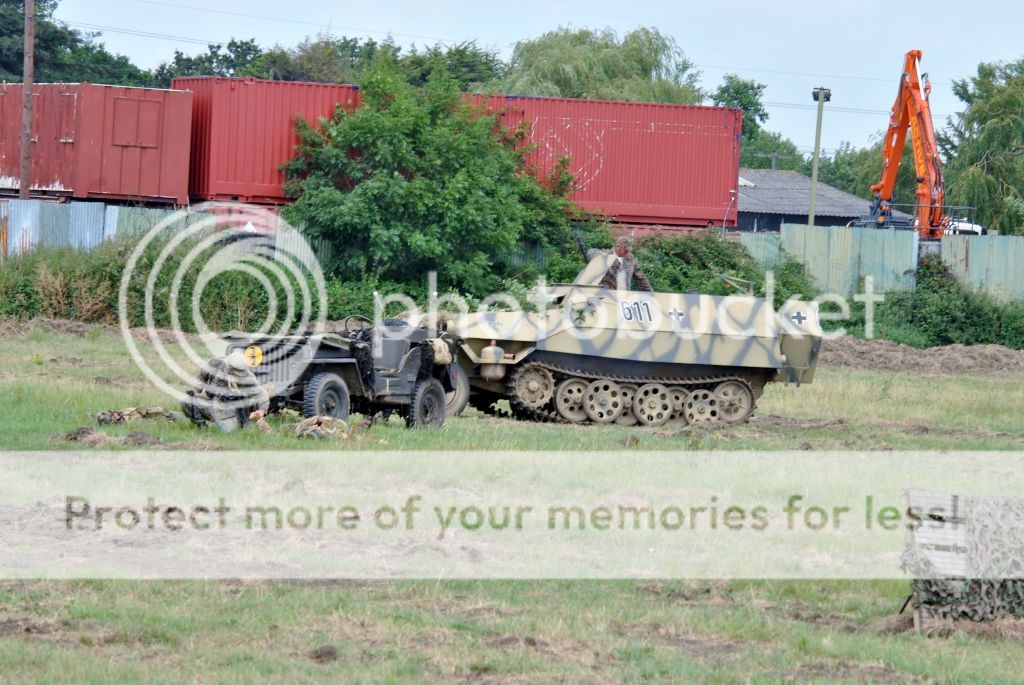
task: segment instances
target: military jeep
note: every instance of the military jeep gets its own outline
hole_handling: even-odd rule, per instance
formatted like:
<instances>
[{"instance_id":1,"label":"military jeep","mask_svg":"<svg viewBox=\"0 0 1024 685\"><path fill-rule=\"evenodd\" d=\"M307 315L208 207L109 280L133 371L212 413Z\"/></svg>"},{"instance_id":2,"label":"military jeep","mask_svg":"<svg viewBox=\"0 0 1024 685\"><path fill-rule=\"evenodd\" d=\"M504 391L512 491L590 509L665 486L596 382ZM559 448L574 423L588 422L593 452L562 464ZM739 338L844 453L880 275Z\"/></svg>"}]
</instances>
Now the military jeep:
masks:
<instances>
[{"instance_id":1,"label":"military jeep","mask_svg":"<svg viewBox=\"0 0 1024 685\"><path fill-rule=\"evenodd\" d=\"M378 326L364 317L352 316L345 319L342 332L256 337L238 333L227 333L228 355L241 352L258 383L269 393L271 412L286 407L297 409L304 417L325 416L345 419L353 412L369 415L400 413L410 427L441 426L445 419L446 394L455 391L458 384L457 365L452 364L453 347L449 340L431 336L426 329L410 327L403 321L389 320ZM454 378L450 369L456 369Z\"/></svg>"}]
</instances>

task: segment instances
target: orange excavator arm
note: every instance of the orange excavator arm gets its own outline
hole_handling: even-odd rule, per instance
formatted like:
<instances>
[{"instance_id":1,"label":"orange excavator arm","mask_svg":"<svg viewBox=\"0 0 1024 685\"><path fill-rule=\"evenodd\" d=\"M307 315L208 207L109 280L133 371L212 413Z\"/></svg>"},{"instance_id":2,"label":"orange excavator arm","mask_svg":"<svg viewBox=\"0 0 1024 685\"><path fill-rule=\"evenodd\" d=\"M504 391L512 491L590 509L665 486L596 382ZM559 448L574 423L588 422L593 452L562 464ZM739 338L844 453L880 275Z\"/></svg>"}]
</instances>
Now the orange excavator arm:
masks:
<instances>
[{"instance_id":1,"label":"orange excavator arm","mask_svg":"<svg viewBox=\"0 0 1024 685\"><path fill-rule=\"evenodd\" d=\"M879 218L891 202L908 129L910 131L915 160L916 178L916 227L921 237L940 237L943 233L943 207L945 196L941 164L936 142L929 102L930 86L927 74L919 75L917 66L922 54L921 50L911 50L905 54L905 62L883 147L883 160L881 180L870 187L876 197L871 214Z\"/></svg>"}]
</instances>

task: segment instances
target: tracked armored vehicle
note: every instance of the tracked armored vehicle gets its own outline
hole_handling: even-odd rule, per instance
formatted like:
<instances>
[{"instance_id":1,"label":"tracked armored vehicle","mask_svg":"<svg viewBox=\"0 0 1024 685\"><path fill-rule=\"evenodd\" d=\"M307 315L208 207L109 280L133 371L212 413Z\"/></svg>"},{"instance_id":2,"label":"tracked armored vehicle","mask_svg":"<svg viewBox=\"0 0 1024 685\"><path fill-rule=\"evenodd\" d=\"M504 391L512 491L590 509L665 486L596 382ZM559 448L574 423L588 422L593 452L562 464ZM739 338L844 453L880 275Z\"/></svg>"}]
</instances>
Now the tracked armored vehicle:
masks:
<instances>
[{"instance_id":1,"label":"tracked armored vehicle","mask_svg":"<svg viewBox=\"0 0 1024 685\"><path fill-rule=\"evenodd\" d=\"M817 303L790 301L778 313L765 299L748 296L720 296L641 292L603 287L601 281L615 255L600 255L591 260L572 285L554 286L539 294L545 301L537 312L493 311L454 316L446 322L447 333L455 339L460 365L468 381L468 402L488 412L497 400L507 399L514 415L525 420L660 425L670 421L693 424L737 423L749 419L766 384L775 381L799 384L812 382L821 340Z\"/></svg>"}]
</instances>

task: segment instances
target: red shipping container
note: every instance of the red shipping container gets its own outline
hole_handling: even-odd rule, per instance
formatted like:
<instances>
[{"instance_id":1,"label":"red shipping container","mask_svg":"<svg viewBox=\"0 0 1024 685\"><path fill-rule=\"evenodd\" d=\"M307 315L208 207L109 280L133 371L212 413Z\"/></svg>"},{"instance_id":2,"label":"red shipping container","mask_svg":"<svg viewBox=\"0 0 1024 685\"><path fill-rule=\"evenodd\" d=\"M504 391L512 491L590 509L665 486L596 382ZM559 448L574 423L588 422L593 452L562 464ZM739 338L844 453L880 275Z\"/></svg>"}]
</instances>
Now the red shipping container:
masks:
<instances>
[{"instance_id":1,"label":"red shipping container","mask_svg":"<svg viewBox=\"0 0 1024 685\"><path fill-rule=\"evenodd\" d=\"M278 168L293 157L298 139L295 130L296 117L301 116L315 125L320 117L330 117L339 103L351 112L358 106L359 95L357 86L348 85L208 77L187 77L172 79L172 87L194 92L192 155L189 192L193 198L235 200L259 203L282 203L286 201L282 188L285 178Z\"/></svg>"},{"instance_id":2,"label":"red shipping container","mask_svg":"<svg viewBox=\"0 0 1024 685\"><path fill-rule=\"evenodd\" d=\"M510 96L474 97L473 102L501 112L500 121L511 128L525 121L529 126L529 141L537 147L527 158L542 177L553 170L560 157L571 156L571 170L579 187L570 197L586 210L604 214L618 222L691 226L721 225L736 226L737 192L742 110L702 106Z\"/></svg>"},{"instance_id":3,"label":"red shipping container","mask_svg":"<svg viewBox=\"0 0 1024 685\"><path fill-rule=\"evenodd\" d=\"M187 186L192 94L170 90L101 85L81 83L77 84L35 84L33 89L32 161L31 190L37 194L62 195L80 198L141 200L184 204L188 201ZM2 84L0 88L0 189L16 191L19 187L23 88L21 84Z\"/></svg>"}]
</instances>

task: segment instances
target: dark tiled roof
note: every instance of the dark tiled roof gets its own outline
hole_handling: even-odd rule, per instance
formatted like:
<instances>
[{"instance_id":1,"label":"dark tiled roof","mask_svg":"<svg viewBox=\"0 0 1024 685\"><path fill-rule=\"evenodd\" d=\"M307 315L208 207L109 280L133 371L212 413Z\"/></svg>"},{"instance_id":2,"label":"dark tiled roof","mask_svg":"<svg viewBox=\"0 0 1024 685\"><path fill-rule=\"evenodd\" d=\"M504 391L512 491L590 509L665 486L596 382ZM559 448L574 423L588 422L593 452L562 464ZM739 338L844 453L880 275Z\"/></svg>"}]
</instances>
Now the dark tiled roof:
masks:
<instances>
[{"instance_id":1,"label":"dark tiled roof","mask_svg":"<svg viewBox=\"0 0 1024 685\"><path fill-rule=\"evenodd\" d=\"M738 188L738 208L739 212L797 215L807 215L809 208L811 179L795 170L740 169L740 184ZM830 186L819 181L817 186L816 211L817 216L858 217L868 214L870 201Z\"/></svg>"}]
</instances>

